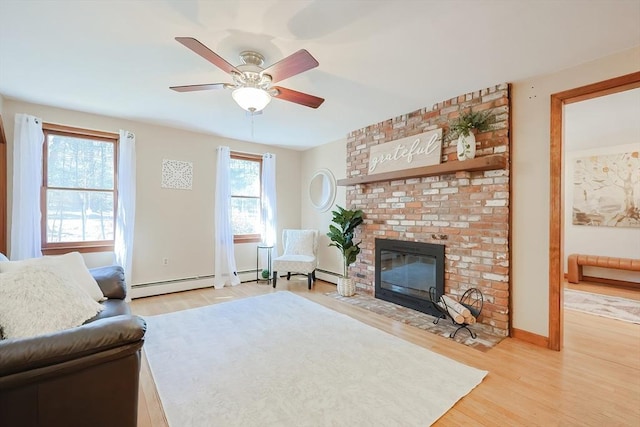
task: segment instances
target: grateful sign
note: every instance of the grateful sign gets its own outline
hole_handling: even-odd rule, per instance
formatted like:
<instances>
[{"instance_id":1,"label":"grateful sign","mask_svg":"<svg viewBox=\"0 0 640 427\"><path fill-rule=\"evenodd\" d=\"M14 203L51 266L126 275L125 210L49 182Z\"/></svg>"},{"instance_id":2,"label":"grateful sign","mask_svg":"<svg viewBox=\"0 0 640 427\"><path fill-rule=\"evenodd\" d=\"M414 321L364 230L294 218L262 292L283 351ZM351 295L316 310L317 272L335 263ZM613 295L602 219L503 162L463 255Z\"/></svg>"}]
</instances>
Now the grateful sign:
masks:
<instances>
[{"instance_id":1,"label":"grateful sign","mask_svg":"<svg viewBox=\"0 0 640 427\"><path fill-rule=\"evenodd\" d=\"M439 164L441 160L442 142L442 129L440 128L435 130L370 147L368 171L369 175L374 174L434 165Z\"/></svg>"}]
</instances>

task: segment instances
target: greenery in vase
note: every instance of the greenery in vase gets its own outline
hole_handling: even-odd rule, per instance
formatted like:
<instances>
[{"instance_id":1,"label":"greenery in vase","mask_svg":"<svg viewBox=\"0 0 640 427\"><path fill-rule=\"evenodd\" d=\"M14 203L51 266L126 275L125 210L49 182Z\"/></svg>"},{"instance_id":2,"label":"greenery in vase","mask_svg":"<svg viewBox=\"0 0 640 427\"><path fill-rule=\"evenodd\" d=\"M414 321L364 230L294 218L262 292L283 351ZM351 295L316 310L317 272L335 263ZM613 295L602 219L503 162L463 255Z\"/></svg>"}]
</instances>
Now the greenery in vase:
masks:
<instances>
[{"instance_id":1,"label":"greenery in vase","mask_svg":"<svg viewBox=\"0 0 640 427\"><path fill-rule=\"evenodd\" d=\"M355 262L358 254L360 253L360 242L355 243L353 241L355 230L363 221L363 212L360 210L346 210L338 205L336 210L332 211L333 217L332 222L338 226L330 224L328 236L331 241L330 246L334 246L339 249L343 257L344 272L343 277L348 279L348 266Z\"/></svg>"},{"instance_id":2,"label":"greenery in vase","mask_svg":"<svg viewBox=\"0 0 640 427\"><path fill-rule=\"evenodd\" d=\"M461 135L465 137L469 136L470 132L474 129L479 132L483 132L490 129L490 125L489 121L492 116L489 111L477 112L470 111L460 115L458 118L452 121L449 127L449 141L457 138Z\"/></svg>"}]
</instances>

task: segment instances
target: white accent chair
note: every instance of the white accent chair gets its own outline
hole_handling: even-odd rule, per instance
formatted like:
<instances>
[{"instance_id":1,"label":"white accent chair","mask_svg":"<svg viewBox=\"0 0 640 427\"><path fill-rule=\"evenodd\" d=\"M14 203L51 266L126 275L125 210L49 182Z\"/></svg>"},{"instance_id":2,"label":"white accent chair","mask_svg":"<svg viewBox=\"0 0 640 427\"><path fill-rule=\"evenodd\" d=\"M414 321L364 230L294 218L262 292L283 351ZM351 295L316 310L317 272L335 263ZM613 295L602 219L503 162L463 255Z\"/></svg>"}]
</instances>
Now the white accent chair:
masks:
<instances>
[{"instance_id":1,"label":"white accent chair","mask_svg":"<svg viewBox=\"0 0 640 427\"><path fill-rule=\"evenodd\" d=\"M287 272L287 280L290 280L291 273L302 273L307 275L308 287L310 290L315 279L315 270L317 266L318 230L306 230L284 229L282 239L284 251L282 255L273 259L273 288L275 288L277 283L278 271Z\"/></svg>"}]
</instances>

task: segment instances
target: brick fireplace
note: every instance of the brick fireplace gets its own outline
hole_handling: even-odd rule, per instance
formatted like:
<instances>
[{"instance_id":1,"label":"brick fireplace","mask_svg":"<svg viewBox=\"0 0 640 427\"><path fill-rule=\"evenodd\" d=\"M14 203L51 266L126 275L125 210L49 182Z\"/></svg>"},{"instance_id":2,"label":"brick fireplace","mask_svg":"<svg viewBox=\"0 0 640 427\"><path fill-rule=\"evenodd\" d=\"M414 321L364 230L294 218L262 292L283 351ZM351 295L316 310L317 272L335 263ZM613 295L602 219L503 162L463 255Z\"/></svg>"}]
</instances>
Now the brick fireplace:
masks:
<instances>
[{"instance_id":1,"label":"brick fireplace","mask_svg":"<svg viewBox=\"0 0 640 427\"><path fill-rule=\"evenodd\" d=\"M362 250L350 273L355 280L359 290L372 294L375 276L375 239L392 239L440 244L445 246L445 266L444 293L460 297L468 287L480 288L485 300L480 322L490 326L495 333L507 336L509 327L509 288L510 266L509 252L510 198L509 165L509 85L502 84L454 98L350 133L347 138L347 179L367 175L370 147L440 128L446 133L449 122L470 108L474 111L490 110L493 115L492 130L477 135L477 157L499 154L507 159L507 168L482 171L459 171L437 175L347 186L346 204L348 208L363 209L366 220L357 233ZM456 141L445 140L442 145L442 162L457 162Z\"/></svg>"}]
</instances>

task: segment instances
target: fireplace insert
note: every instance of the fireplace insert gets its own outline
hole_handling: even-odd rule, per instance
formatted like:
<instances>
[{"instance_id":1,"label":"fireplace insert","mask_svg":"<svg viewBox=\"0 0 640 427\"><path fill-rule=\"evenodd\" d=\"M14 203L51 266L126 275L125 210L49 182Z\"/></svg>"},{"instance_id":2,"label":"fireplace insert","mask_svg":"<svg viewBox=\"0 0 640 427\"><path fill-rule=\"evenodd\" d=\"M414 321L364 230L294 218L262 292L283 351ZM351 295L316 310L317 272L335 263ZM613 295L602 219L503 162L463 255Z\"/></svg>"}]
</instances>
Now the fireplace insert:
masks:
<instances>
[{"instance_id":1,"label":"fireplace insert","mask_svg":"<svg viewBox=\"0 0 640 427\"><path fill-rule=\"evenodd\" d=\"M435 316L440 315L432 305L429 293L431 287L435 287L436 299L444 293L444 259L445 245L386 239L375 239L375 297Z\"/></svg>"}]
</instances>

